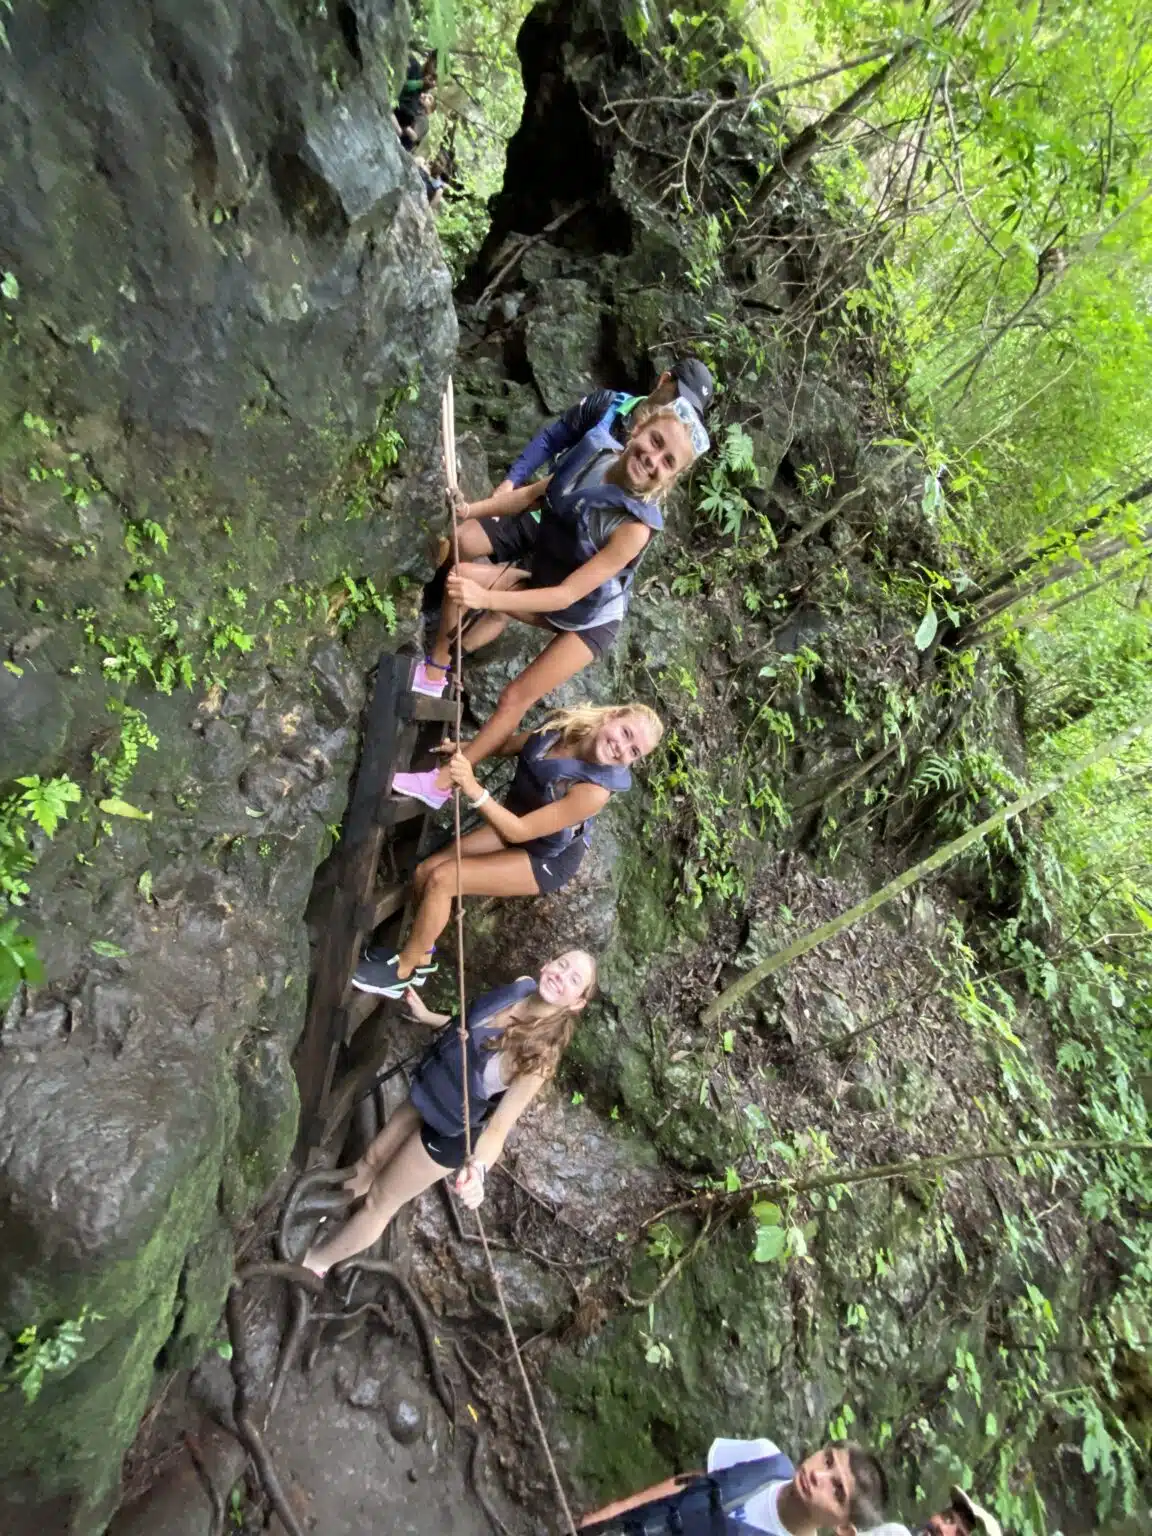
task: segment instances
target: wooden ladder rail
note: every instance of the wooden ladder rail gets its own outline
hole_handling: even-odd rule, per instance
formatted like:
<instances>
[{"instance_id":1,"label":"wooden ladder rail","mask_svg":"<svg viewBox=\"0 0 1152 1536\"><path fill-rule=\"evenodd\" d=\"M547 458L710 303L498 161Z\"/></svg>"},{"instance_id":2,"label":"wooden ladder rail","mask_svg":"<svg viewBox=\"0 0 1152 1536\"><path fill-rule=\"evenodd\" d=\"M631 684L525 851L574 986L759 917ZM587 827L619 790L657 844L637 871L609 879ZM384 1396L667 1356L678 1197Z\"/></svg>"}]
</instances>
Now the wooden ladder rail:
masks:
<instances>
[{"instance_id":1,"label":"wooden ladder rail","mask_svg":"<svg viewBox=\"0 0 1152 1536\"><path fill-rule=\"evenodd\" d=\"M301 1142L304 1147L314 1146L327 1118L325 1110L341 1051L357 1028L382 1001L371 994L351 993L350 980L365 941L378 925L404 906L408 889L406 882L381 889L376 886L381 856L394 828L410 820L427 818L428 810L419 801L391 799L389 790L394 774L408 766L421 724L455 720L455 704L451 698L434 699L411 692L412 658L386 653L380 658L343 839L336 852L338 865L324 924L305 1027L293 1059L301 1094Z\"/></svg>"}]
</instances>

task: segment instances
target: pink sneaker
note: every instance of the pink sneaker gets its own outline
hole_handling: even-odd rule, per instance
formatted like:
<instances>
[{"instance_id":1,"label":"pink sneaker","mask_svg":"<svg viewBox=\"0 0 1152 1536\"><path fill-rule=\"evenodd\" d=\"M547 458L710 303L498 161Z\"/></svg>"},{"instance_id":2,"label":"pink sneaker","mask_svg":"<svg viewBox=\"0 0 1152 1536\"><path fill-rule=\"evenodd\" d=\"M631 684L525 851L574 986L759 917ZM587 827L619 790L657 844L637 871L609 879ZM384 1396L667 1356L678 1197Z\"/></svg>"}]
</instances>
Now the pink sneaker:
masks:
<instances>
[{"instance_id":1,"label":"pink sneaker","mask_svg":"<svg viewBox=\"0 0 1152 1536\"><path fill-rule=\"evenodd\" d=\"M426 661L420 661L415 670L412 683L412 691L431 697L440 698L444 693L448 679L448 668L441 668Z\"/></svg>"},{"instance_id":2,"label":"pink sneaker","mask_svg":"<svg viewBox=\"0 0 1152 1536\"><path fill-rule=\"evenodd\" d=\"M440 809L451 797L451 790L442 790L436 785L438 770L434 768L422 773L399 773L394 776L392 787L394 794L404 797L415 798L434 810Z\"/></svg>"}]
</instances>

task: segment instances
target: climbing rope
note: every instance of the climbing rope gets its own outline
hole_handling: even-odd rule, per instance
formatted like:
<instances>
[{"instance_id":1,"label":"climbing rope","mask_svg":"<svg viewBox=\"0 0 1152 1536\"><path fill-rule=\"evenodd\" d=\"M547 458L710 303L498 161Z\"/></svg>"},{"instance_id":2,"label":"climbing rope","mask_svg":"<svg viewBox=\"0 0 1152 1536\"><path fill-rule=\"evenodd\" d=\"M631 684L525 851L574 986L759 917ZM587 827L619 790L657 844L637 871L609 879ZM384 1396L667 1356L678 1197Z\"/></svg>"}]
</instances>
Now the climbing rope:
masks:
<instances>
[{"instance_id":1,"label":"climbing rope","mask_svg":"<svg viewBox=\"0 0 1152 1536\"><path fill-rule=\"evenodd\" d=\"M492 1256L483 1221L478 1208L475 1214L485 1259L542 1451L545 1457L570 1536L576 1536L576 1526L537 1406ZM466 981L463 919L464 915L461 839L461 790L454 785L454 833L455 839L458 1006L466 1161L471 1161L472 1151L468 1078L468 1036L466 1018ZM442 422L446 476L450 493L458 490L456 454L453 381L449 376L442 402ZM455 627L455 743L458 750L462 731L463 623L458 621ZM453 504L452 517L452 555L454 568L460 565L458 518Z\"/></svg>"}]
</instances>

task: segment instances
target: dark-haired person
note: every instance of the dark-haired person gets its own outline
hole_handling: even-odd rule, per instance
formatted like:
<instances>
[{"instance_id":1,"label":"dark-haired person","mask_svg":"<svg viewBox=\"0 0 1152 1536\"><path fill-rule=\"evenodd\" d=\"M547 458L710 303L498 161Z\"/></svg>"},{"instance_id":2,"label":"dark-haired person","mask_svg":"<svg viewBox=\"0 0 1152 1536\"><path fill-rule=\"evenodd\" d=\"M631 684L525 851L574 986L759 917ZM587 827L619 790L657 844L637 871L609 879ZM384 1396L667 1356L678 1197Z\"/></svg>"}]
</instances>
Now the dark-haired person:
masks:
<instances>
[{"instance_id":1,"label":"dark-haired person","mask_svg":"<svg viewBox=\"0 0 1152 1536\"><path fill-rule=\"evenodd\" d=\"M821 1529L833 1529L837 1536L858 1536L881 1523L887 1498L887 1478L878 1460L862 1446L850 1441L833 1441L808 1457L797 1467L769 1440L715 1439L706 1458L709 1474L748 1463L765 1462L766 1484L729 1517L766 1536L816 1536ZM677 1477L587 1516L581 1524L588 1527L674 1493L685 1481Z\"/></svg>"},{"instance_id":2,"label":"dark-haired person","mask_svg":"<svg viewBox=\"0 0 1152 1536\"><path fill-rule=\"evenodd\" d=\"M483 1202L486 1172L500 1159L507 1136L524 1110L552 1076L572 1036L577 1017L595 991L596 961L588 952L576 948L543 965L537 978L525 977L476 998L467 1007L467 1048L462 1052L458 1017L430 1012L415 992L409 991L406 1002L419 1022L441 1029L414 1072L409 1095L359 1161L344 1188L365 1199L362 1208L331 1237L305 1254L303 1265L319 1275L374 1244L403 1205L441 1179L456 1172L455 1189L465 1205L474 1210ZM462 1086L467 1075L472 1156L467 1160Z\"/></svg>"},{"instance_id":3,"label":"dark-haired person","mask_svg":"<svg viewBox=\"0 0 1152 1536\"><path fill-rule=\"evenodd\" d=\"M713 374L696 358L683 358L661 374L647 397L597 387L539 432L510 467L504 480L494 489L493 498L525 486L539 469L551 466L595 428L603 428L622 447L632 431L647 415L680 399L690 405L702 424L715 397ZM496 562L518 565L530 562L541 515L537 507L529 506L512 516L483 515L458 530L461 556L469 561L488 557ZM468 633L468 649L475 650L495 637L501 627L482 617ZM426 588L425 608L438 606L449 565L445 560Z\"/></svg>"},{"instance_id":4,"label":"dark-haired person","mask_svg":"<svg viewBox=\"0 0 1152 1536\"><path fill-rule=\"evenodd\" d=\"M414 152L427 136L430 126L430 115L436 111L435 92L425 89L416 95L402 99L394 110L393 117L402 146L410 152Z\"/></svg>"},{"instance_id":5,"label":"dark-haired person","mask_svg":"<svg viewBox=\"0 0 1152 1536\"><path fill-rule=\"evenodd\" d=\"M414 55L409 58L406 76L399 93L399 101L403 103L410 101L425 91L435 91L438 83L438 55L436 50L432 50L422 58Z\"/></svg>"},{"instance_id":6,"label":"dark-haired person","mask_svg":"<svg viewBox=\"0 0 1152 1536\"><path fill-rule=\"evenodd\" d=\"M952 1486L949 1507L932 1515L924 1525L921 1536L1002 1536L1002 1526L991 1514L973 1501L967 1492L958 1486Z\"/></svg>"}]
</instances>

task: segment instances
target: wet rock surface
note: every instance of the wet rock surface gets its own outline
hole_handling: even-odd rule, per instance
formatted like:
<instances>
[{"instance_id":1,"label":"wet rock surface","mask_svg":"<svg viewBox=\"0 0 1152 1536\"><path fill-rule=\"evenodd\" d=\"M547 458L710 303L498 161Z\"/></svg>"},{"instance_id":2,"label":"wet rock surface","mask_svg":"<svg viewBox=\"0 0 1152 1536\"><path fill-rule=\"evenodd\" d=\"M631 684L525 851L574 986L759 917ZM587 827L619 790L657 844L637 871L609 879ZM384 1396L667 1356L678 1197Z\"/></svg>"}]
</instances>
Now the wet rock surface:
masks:
<instances>
[{"instance_id":1,"label":"wet rock surface","mask_svg":"<svg viewBox=\"0 0 1152 1536\"><path fill-rule=\"evenodd\" d=\"M4 19L10 47L0 51L0 269L9 274L0 319L0 524L5 552L2 778L70 776L86 797L51 842L35 831L33 890L21 920L40 950L44 980L16 997L0 1028L0 1325L11 1338L33 1323L45 1334L88 1309L77 1357L0 1436L0 1527L81 1533L101 1529L115 1496L120 1460L161 1369L198 1357L216 1326L231 1264L231 1231L281 1172L295 1137L297 1095L289 1058L303 1020L309 961L303 915L316 863L344 812L369 664L412 632L397 576L421 569L423 520L438 509L438 395L456 341L448 278L420 184L389 123L391 78L407 57L407 6L376 0L306 14L257 0L204 12L118 0L92 0L59 12L29 7ZM364 447L386 429L401 434L405 453L392 474L369 470ZM125 754L125 722L143 721L155 744ZM351 599L347 582L372 581L379 603ZM125 801L135 814L99 812L99 800Z\"/></svg>"}]
</instances>

